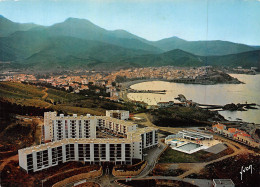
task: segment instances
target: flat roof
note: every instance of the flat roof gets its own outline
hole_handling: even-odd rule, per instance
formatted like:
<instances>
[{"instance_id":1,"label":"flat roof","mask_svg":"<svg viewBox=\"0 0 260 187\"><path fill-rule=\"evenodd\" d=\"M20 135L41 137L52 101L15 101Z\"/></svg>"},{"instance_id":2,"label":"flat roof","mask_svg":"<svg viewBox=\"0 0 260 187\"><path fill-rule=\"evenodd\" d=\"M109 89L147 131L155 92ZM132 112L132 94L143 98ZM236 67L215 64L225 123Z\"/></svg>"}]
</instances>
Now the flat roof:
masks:
<instances>
[{"instance_id":1,"label":"flat roof","mask_svg":"<svg viewBox=\"0 0 260 187\"><path fill-rule=\"evenodd\" d=\"M105 110L108 112L119 113L128 112L130 111L122 110Z\"/></svg>"},{"instance_id":2,"label":"flat roof","mask_svg":"<svg viewBox=\"0 0 260 187\"><path fill-rule=\"evenodd\" d=\"M91 143L102 144L107 144L105 143L114 144L129 143L136 142L131 139L123 138L97 138L95 139L86 138L82 139L65 139L48 143L35 146L33 146L18 150L26 154L31 154L29 153L36 152L46 150L49 148L47 147L56 147L60 146L64 144L72 144L76 143L81 144L87 144Z\"/></svg>"},{"instance_id":3,"label":"flat roof","mask_svg":"<svg viewBox=\"0 0 260 187\"><path fill-rule=\"evenodd\" d=\"M138 125L132 122L123 120L110 117L104 116L96 116L97 119L101 119L116 123L127 126L136 126Z\"/></svg>"},{"instance_id":4,"label":"flat roof","mask_svg":"<svg viewBox=\"0 0 260 187\"><path fill-rule=\"evenodd\" d=\"M203 133L195 131L189 130L181 130L183 131L179 131L178 133L182 133L188 136L194 137L197 138L201 138L205 137L209 138L213 138L213 135Z\"/></svg>"},{"instance_id":5,"label":"flat roof","mask_svg":"<svg viewBox=\"0 0 260 187\"><path fill-rule=\"evenodd\" d=\"M147 133L152 131L155 130L159 130L156 128L150 127L147 127L143 128L138 128L136 131L132 132L128 132L127 135L128 140L130 138L134 139L138 141L139 140L141 140L141 134Z\"/></svg>"},{"instance_id":6,"label":"flat roof","mask_svg":"<svg viewBox=\"0 0 260 187\"><path fill-rule=\"evenodd\" d=\"M234 185L233 181L230 179L213 179L213 180L216 184L229 185Z\"/></svg>"},{"instance_id":7,"label":"flat roof","mask_svg":"<svg viewBox=\"0 0 260 187\"><path fill-rule=\"evenodd\" d=\"M65 120L63 119L67 120L65 119L70 120L85 120L96 119L96 116L85 116L81 115L79 116L56 116L52 119L55 120Z\"/></svg>"},{"instance_id":8,"label":"flat roof","mask_svg":"<svg viewBox=\"0 0 260 187\"><path fill-rule=\"evenodd\" d=\"M121 124L119 125L130 126L135 126L138 125L132 122L123 120L110 117L106 116L63 116L65 117L59 116L55 116L53 120L90 120L101 119L116 123Z\"/></svg>"},{"instance_id":9,"label":"flat roof","mask_svg":"<svg viewBox=\"0 0 260 187\"><path fill-rule=\"evenodd\" d=\"M157 128L151 127L146 127L144 128L138 128L135 132L135 133L139 133L140 134L150 132L154 130L159 130Z\"/></svg>"}]
</instances>

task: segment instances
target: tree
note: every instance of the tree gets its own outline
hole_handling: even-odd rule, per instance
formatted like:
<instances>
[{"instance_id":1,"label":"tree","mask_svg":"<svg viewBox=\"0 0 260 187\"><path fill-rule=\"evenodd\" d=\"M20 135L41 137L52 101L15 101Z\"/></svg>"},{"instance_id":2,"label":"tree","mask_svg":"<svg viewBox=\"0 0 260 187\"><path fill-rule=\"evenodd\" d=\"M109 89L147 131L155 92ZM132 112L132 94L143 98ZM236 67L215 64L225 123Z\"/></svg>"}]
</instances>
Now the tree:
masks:
<instances>
[{"instance_id":1,"label":"tree","mask_svg":"<svg viewBox=\"0 0 260 187\"><path fill-rule=\"evenodd\" d=\"M118 76L120 75L116 76L116 77L115 81L119 83L125 82L127 78L125 77L127 76Z\"/></svg>"},{"instance_id":2,"label":"tree","mask_svg":"<svg viewBox=\"0 0 260 187\"><path fill-rule=\"evenodd\" d=\"M116 82L112 82L112 86L116 86Z\"/></svg>"}]
</instances>

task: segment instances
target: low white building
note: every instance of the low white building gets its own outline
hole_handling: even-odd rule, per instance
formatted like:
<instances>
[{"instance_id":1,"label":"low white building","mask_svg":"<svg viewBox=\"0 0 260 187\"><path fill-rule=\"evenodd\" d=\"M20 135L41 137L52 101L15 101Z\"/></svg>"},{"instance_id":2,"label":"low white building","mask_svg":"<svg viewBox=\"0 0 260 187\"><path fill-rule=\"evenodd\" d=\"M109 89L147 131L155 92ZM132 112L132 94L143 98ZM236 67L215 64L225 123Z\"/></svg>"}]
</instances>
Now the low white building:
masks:
<instances>
[{"instance_id":1,"label":"low white building","mask_svg":"<svg viewBox=\"0 0 260 187\"><path fill-rule=\"evenodd\" d=\"M106 110L106 116L109 117L115 118L123 120L125 120L129 119L129 111L121 110Z\"/></svg>"},{"instance_id":2,"label":"low white building","mask_svg":"<svg viewBox=\"0 0 260 187\"><path fill-rule=\"evenodd\" d=\"M183 131L179 131L177 135L178 137L191 140L213 140L213 135L208 134L195 131L191 130L181 130Z\"/></svg>"},{"instance_id":3,"label":"low white building","mask_svg":"<svg viewBox=\"0 0 260 187\"><path fill-rule=\"evenodd\" d=\"M213 187L235 187L235 185L231 179L213 179Z\"/></svg>"}]
</instances>

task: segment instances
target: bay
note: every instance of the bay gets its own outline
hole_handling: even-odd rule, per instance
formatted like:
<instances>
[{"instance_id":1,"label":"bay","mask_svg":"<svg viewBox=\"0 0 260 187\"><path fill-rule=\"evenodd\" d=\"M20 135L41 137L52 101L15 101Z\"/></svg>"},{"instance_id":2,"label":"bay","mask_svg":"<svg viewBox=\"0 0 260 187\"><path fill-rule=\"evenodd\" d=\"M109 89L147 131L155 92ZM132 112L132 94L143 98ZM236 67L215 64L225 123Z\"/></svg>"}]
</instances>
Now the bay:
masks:
<instances>
[{"instance_id":1,"label":"bay","mask_svg":"<svg viewBox=\"0 0 260 187\"><path fill-rule=\"evenodd\" d=\"M132 100L140 101L144 101L150 105L155 105L159 102L164 102L173 101L178 102L173 98L177 98L178 94L183 94L187 99L192 100L198 103L205 104L210 104L223 105L231 103L253 103L260 104L260 74L255 75L237 74L229 74L236 78L245 83L246 84L224 84L208 85L188 84L176 83L161 81L154 81L138 83L131 86L132 89L141 90L166 90L166 94L142 93L128 93L128 98ZM260 110L255 110L251 109L247 111L219 111L219 113L229 120L234 120L241 119L243 121L260 124Z\"/></svg>"}]
</instances>

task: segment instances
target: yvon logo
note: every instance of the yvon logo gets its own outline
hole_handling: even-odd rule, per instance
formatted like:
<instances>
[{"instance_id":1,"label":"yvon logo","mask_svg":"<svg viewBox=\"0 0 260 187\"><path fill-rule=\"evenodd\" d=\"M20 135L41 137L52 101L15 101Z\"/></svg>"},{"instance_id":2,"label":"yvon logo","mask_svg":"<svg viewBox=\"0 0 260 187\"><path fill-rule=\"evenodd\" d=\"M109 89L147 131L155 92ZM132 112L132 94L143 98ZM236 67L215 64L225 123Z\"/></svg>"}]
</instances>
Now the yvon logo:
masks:
<instances>
[{"instance_id":1,"label":"yvon logo","mask_svg":"<svg viewBox=\"0 0 260 187\"><path fill-rule=\"evenodd\" d=\"M246 171L251 171L251 175L252 173L253 168L252 165L250 165L247 167L242 166L241 169L240 173L241 177L241 181L242 179L243 173L248 172Z\"/></svg>"}]
</instances>

